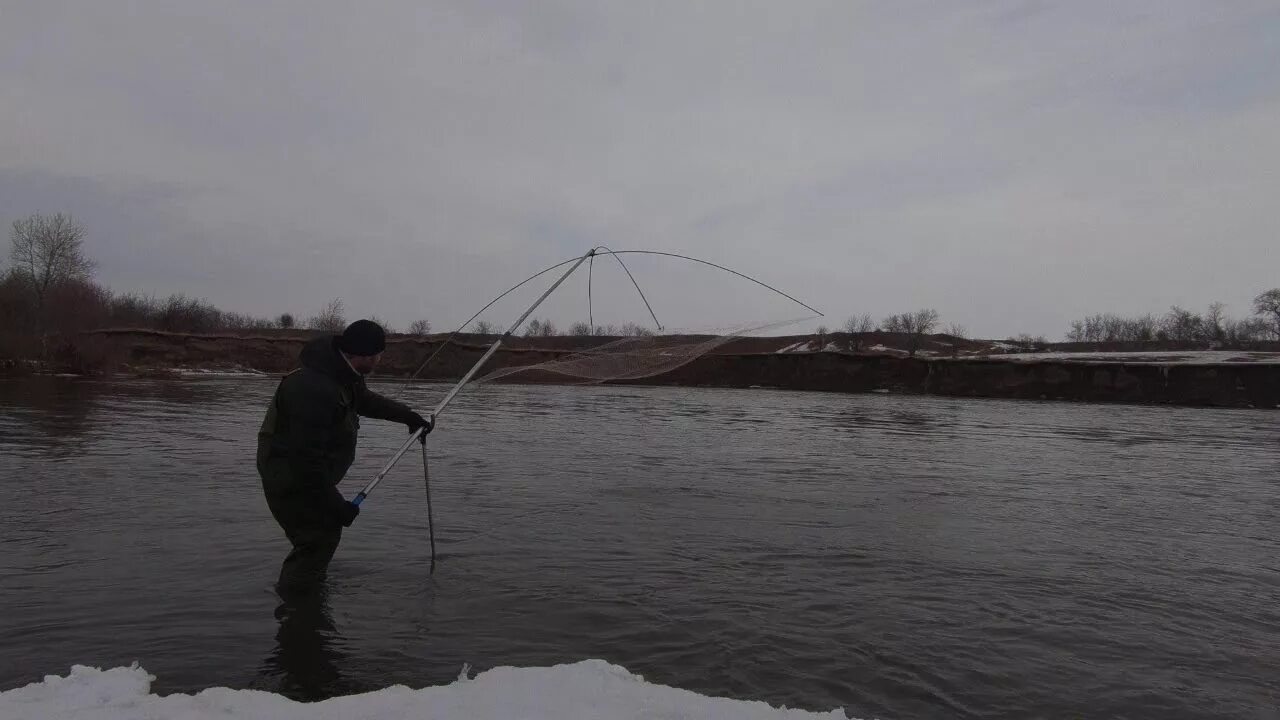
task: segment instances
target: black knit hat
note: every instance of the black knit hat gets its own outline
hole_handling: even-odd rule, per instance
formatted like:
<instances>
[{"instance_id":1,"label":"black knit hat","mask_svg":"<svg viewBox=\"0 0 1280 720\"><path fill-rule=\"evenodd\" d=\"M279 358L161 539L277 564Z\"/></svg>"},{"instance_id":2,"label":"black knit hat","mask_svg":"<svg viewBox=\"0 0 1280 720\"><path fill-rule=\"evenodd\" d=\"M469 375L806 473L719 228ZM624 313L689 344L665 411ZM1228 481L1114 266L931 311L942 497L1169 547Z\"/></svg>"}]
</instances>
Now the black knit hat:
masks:
<instances>
[{"instance_id":1,"label":"black knit hat","mask_svg":"<svg viewBox=\"0 0 1280 720\"><path fill-rule=\"evenodd\" d=\"M386 346L385 333L382 327L373 321L363 319L351 323L340 336L339 343L339 349L349 355L358 356L372 356L383 352Z\"/></svg>"}]
</instances>

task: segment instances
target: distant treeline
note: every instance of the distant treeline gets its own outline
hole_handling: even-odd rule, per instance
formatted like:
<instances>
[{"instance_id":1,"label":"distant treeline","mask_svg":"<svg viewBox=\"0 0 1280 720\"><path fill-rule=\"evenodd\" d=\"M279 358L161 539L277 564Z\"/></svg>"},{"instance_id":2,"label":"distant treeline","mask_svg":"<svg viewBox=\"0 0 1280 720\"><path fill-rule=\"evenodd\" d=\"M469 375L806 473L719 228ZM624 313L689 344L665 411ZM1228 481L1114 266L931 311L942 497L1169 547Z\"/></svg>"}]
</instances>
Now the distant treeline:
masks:
<instances>
[{"instance_id":1,"label":"distant treeline","mask_svg":"<svg viewBox=\"0 0 1280 720\"><path fill-rule=\"evenodd\" d=\"M177 294L162 298L134 293L115 293L94 280L95 263L84 253L85 228L68 215L32 215L12 223L10 265L0 276L0 357L34 357L51 353L50 341L74 345L74 334L105 328L133 328L197 334L278 329L303 329L328 332L341 331L347 320L341 299L333 300L314 314L301 320L287 312L269 318L224 311L205 300ZM1233 343L1280 338L1280 288L1256 296L1253 318L1228 319L1221 304L1214 303L1203 316L1175 306L1163 316L1148 315L1128 318L1110 314L1094 315L1073 323L1066 339L1073 342L1137 342L1169 340L1214 343ZM923 338L939 326L939 314L931 308L893 315L877 323L868 314L851 316L841 329L855 337L855 349L862 338L878 330L907 336L909 352L914 355ZM522 329L525 336L643 336L654 331L634 323L618 326L577 322L564 334L550 320L534 318ZM495 334L504 330L482 319L467 329L478 334ZM432 324L423 318L410 324L407 334L427 335ZM1021 335L1009 340L1028 346L1045 345L1045 338ZM967 337L963 327L952 325L945 332L957 338ZM396 329L375 317L390 333ZM818 334L825 335L828 328L818 327Z\"/></svg>"},{"instance_id":2,"label":"distant treeline","mask_svg":"<svg viewBox=\"0 0 1280 720\"><path fill-rule=\"evenodd\" d=\"M1150 314L1133 317L1124 317L1113 314L1097 314L1073 322L1065 338L1070 342L1141 342L1162 341L1201 342L1211 344L1231 344L1280 338L1280 288L1259 294L1254 301L1254 316L1246 318L1232 318L1225 315L1225 306L1214 302L1203 315L1175 306L1162 316Z\"/></svg>"},{"instance_id":3,"label":"distant treeline","mask_svg":"<svg viewBox=\"0 0 1280 720\"><path fill-rule=\"evenodd\" d=\"M39 298L29 291L29 284L22 274L11 270L0 281L0 309L7 329L33 335L42 331L63 333L107 327L123 327L194 333L209 333L227 330L258 329L279 327L274 321L220 310L206 301L177 294L161 298L130 293L116 294L89 278L71 278L51 285L43 297Z\"/></svg>"},{"instance_id":4,"label":"distant treeline","mask_svg":"<svg viewBox=\"0 0 1280 720\"><path fill-rule=\"evenodd\" d=\"M15 222L11 230L10 266L0 276L0 349L11 357L32 356L33 345L44 352L49 338L109 327L149 329L194 334L273 329L308 329L337 332L346 324L341 300L334 300L316 314L299 322L291 312L267 318L221 310L206 300L177 294L162 298L134 293L114 293L93 278L96 263L83 252L84 227L65 214L45 216L36 214ZM410 333L429 334L430 323L422 319L410 325Z\"/></svg>"},{"instance_id":5,"label":"distant treeline","mask_svg":"<svg viewBox=\"0 0 1280 720\"><path fill-rule=\"evenodd\" d=\"M342 299L333 300L314 314L301 319L287 312L269 318L225 311L205 300L177 293L164 298L134 293L115 293L94 279L95 262L84 253L85 228L66 214L44 215L36 214L15 222L11 231L10 267L0 276L0 353L14 358L47 352L48 339L102 328L131 328L195 334L290 329L338 332L348 323ZM621 336L653 335L653 330L634 323L598 325L582 322L567 328L570 335ZM564 334L552 321L534 317L521 331L527 336L556 336ZM413 321L401 334L426 335L433 329L428 319ZM504 329L482 319L467 329L480 335L501 333ZM391 333L398 331L386 321L372 317Z\"/></svg>"}]
</instances>

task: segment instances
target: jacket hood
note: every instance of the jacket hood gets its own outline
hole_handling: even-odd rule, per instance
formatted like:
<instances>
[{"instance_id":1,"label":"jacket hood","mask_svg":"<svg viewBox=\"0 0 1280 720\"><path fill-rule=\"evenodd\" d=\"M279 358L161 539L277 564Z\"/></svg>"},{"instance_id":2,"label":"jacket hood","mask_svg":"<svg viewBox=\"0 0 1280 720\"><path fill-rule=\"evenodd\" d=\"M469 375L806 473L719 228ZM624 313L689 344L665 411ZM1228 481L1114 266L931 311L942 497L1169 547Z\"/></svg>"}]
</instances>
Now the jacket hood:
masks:
<instances>
[{"instance_id":1,"label":"jacket hood","mask_svg":"<svg viewBox=\"0 0 1280 720\"><path fill-rule=\"evenodd\" d=\"M339 353L337 346L338 336L325 335L311 340L307 342L300 354L300 361L303 367L319 372L345 385L350 385L360 380L361 376L351 368L349 364Z\"/></svg>"}]
</instances>

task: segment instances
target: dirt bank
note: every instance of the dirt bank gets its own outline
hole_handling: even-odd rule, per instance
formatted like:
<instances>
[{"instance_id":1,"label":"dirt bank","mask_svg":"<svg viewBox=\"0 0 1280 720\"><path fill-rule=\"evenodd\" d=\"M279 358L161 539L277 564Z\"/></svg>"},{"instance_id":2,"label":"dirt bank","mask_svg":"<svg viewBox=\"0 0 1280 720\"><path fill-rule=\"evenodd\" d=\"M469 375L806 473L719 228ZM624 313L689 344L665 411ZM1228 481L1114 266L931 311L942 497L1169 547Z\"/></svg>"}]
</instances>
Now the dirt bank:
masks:
<instances>
[{"instance_id":1,"label":"dirt bank","mask_svg":"<svg viewBox=\"0 0 1280 720\"><path fill-rule=\"evenodd\" d=\"M885 392L970 397L1169 404L1190 406L1280 408L1280 363L1203 364L1097 363L1054 360L1016 362L997 359L915 359L828 352L799 354L766 354L704 357L672 373L648 381L655 384L733 387L761 387L838 392Z\"/></svg>"},{"instance_id":2,"label":"dirt bank","mask_svg":"<svg viewBox=\"0 0 1280 720\"><path fill-rule=\"evenodd\" d=\"M758 387L839 392L883 392L953 396L1167 404L1194 406L1275 408L1280 406L1280 352L1240 352L1240 362L1227 362L1236 354L1191 353L1186 356L1154 352L1146 356L1062 353L1002 356L993 352L1017 351L1005 344L938 336L928 337L920 357L906 357L905 338L884 332L855 337L844 334L737 339L675 370L635 384L746 388ZM43 370L100 374L123 372L146 374L182 370L251 371L275 374L291 370L309 333L276 331L253 335L190 335L138 330L105 330L86 334L60 344L53 360ZM443 350L419 377L440 380L458 379L486 350L493 336L463 335L446 344L443 336L391 338L379 375L406 377L443 344ZM611 339L557 337L553 338L517 338L494 355L486 369L537 364ZM0 374L30 372L30 365L10 360L0 364ZM528 373L512 376L511 381L556 381L564 378L532 377Z\"/></svg>"}]
</instances>

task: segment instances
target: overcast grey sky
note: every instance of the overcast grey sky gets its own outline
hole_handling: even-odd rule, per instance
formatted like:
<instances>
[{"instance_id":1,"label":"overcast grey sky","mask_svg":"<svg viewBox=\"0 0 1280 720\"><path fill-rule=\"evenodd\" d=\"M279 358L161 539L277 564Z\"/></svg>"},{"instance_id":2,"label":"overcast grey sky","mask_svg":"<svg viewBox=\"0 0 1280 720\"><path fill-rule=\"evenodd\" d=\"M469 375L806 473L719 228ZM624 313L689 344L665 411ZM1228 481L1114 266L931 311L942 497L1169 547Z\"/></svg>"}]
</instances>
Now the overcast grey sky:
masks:
<instances>
[{"instance_id":1,"label":"overcast grey sky","mask_svg":"<svg viewBox=\"0 0 1280 720\"><path fill-rule=\"evenodd\" d=\"M731 266L799 296L839 322L851 312L888 313L929 306L981 337L1027 332L1060 337L1071 319L1093 312L1162 312L1173 303L1199 308L1217 299L1242 316L1256 292L1279 285L1276 195L1280 172L1280 5L1272 0L1109 2L458 2L168 2L0 0L0 223L34 212L70 211L90 229L86 246L113 290L200 295L227 309L263 315L312 313L333 296L343 296L352 316L376 314L402 326L420 315L447 329L523 276L595 244L682 252ZM692 328L795 316L794 308L763 291L664 261L636 259L633 268L666 325ZM594 285L605 321L642 320L647 316L614 268L598 263ZM585 317L585 277L566 287L548 312L562 323ZM520 311L518 297L490 318L505 323Z\"/></svg>"}]
</instances>

